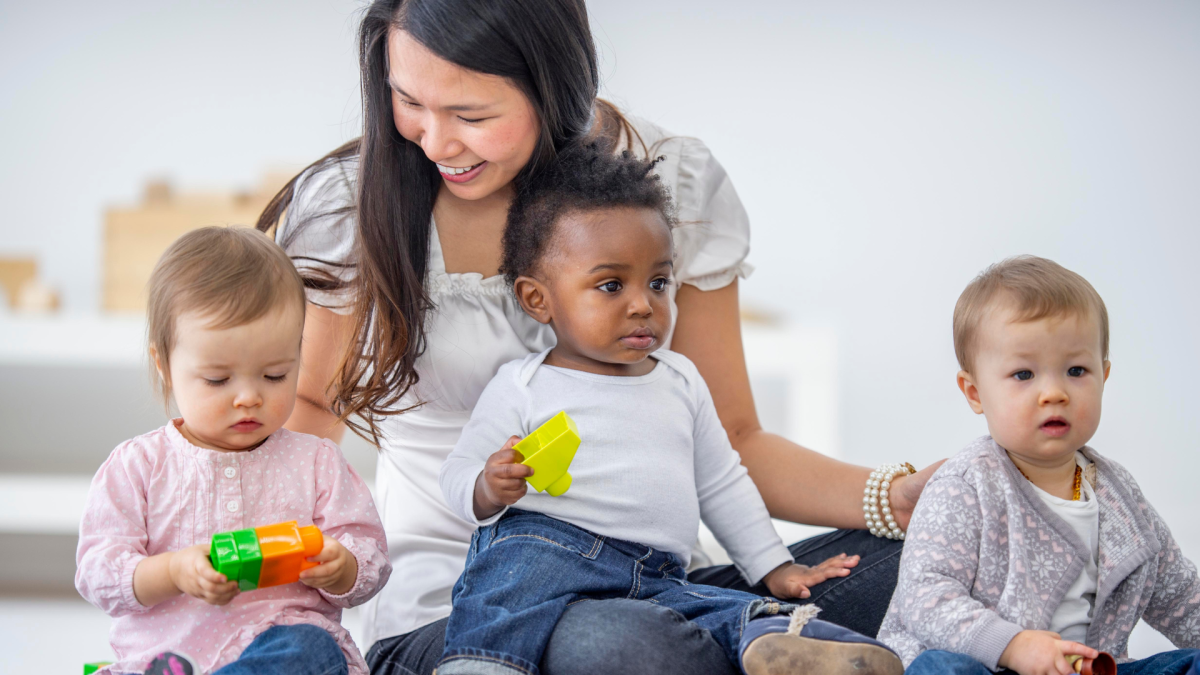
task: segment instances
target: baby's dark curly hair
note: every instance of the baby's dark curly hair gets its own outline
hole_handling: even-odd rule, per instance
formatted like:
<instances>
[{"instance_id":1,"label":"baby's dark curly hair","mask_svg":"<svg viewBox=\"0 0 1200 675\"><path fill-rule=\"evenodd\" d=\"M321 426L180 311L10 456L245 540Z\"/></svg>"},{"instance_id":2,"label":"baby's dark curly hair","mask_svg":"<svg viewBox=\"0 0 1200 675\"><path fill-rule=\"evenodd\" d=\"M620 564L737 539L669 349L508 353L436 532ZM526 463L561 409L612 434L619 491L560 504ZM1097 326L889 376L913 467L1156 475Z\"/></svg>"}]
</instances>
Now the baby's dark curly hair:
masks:
<instances>
[{"instance_id":1,"label":"baby's dark curly hair","mask_svg":"<svg viewBox=\"0 0 1200 675\"><path fill-rule=\"evenodd\" d=\"M529 275L546 253L558 222L569 213L610 208L630 207L651 209L660 213L669 228L675 225L674 209L669 193L653 169L660 159L640 160L626 151L618 155L601 143L572 146L560 153L554 163L520 185L509 211L503 241L503 261L500 270L511 288L518 276Z\"/></svg>"}]
</instances>

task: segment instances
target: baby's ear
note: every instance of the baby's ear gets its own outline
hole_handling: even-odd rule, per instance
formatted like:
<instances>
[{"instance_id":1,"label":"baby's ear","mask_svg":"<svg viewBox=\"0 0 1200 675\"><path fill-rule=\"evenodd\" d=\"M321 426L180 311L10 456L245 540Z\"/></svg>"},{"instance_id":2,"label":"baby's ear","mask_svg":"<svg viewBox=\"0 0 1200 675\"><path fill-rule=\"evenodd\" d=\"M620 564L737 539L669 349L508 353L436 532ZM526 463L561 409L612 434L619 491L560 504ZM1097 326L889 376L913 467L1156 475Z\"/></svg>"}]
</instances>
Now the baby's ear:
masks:
<instances>
[{"instance_id":1,"label":"baby's ear","mask_svg":"<svg viewBox=\"0 0 1200 675\"><path fill-rule=\"evenodd\" d=\"M530 317L542 324L548 324L553 319L549 301L547 287L540 281L532 277L526 276L519 276L514 283L514 292L521 307Z\"/></svg>"},{"instance_id":2,"label":"baby's ear","mask_svg":"<svg viewBox=\"0 0 1200 675\"><path fill-rule=\"evenodd\" d=\"M159 355L158 350L153 346L149 346L149 354L151 362L161 381L167 380L164 374L163 365Z\"/></svg>"},{"instance_id":3,"label":"baby's ear","mask_svg":"<svg viewBox=\"0 0 1200 675\"><path fill-rule=\"evenodd\" d=\"M1103 376L1105 383L1109 377L1111 370L1111 362L1106 359L1103 363Z\"/></svg>"},{"instance_id":4,"label":"baby's ear","mask_svg":"<svg viewBox=\"0 0 1200 675\"><path fill-rule=\"evenodd\" d=\"M957 375L957 385L964 395L973 411L977 414L983 414L984 411L977 386L973 381L972 375L967 370L960 370Z\"/></svg>"},{"instance_id":5,"label":"baby's ear","mask_svg":"<svg viewBox=\"0 0 1200 675\"><path fill-rule=\"evenodd\" d=\"M169 377L169 372L163 367L165 366L159 352L155 347L151 345L148 350L151 364L153 368L153 375L157 375L158 393L162 401L164 408L168 415L171 415L171 387Z\"/></svg>"}]
</instances>

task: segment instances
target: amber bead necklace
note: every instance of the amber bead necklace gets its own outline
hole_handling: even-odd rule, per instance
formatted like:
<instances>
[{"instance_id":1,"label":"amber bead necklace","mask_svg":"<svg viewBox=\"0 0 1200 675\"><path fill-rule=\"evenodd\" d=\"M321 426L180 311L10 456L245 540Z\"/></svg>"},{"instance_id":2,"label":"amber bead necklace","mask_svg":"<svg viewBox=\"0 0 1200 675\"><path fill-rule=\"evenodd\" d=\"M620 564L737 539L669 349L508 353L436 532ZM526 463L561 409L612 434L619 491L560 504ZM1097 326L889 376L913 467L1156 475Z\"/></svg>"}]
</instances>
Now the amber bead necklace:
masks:
<instances>
[{"instance_id":1,"label":"amber bead necklace","mask_svg":"<svg viewBox=\"0 0 1200 675\"><path fill-rule=\"evenodd\" d=\"M1074 477L1072 501L1079 501L1081 497L1082 468L1076 463ZM1032 483L1033 482L1025 473L1022 469L1014 463L1014 465L1023 476Z\"/></svg>"}]
</instances>

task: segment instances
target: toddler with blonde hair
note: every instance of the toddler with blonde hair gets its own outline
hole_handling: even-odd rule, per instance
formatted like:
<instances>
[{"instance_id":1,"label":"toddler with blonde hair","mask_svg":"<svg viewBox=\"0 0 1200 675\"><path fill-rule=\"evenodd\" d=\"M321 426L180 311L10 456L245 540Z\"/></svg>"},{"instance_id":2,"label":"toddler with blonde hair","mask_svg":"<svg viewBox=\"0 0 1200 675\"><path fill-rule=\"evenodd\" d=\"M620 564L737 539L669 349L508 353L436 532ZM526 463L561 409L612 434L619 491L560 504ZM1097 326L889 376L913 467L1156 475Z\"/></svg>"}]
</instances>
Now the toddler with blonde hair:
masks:
<instances>
[{"instance_id":1,"label":"toddler with blonde hair","mask_svg":"<svg viewBox=\"0 0 1200 675\"><path fill-rule=\"evenodd\" d=\"M989 267L964 290L954 312L954 343L960 366L957 382L974 413L985 415L990 432L947 461L930 480L914 512L902 556L897 587L878 637L902 657L910 674L982 674L999 671L1030 675L1069 674L1075 657L1095 658L1101 650L1117 656L1119 675L1182 675L1192 666L1200 643L1200 583L1195 565L1182 554L1168 528L1125 468L1086 445L1099 425L1103 389L1110 371L1108 315L1099 293L1079 275L1043 258L1022 255ZM1132 662L1126 652L1131 630L1141 618L1183 649Z\"/></svg>"},{"instance_id":2,"label":"toddler with blonde hair","mask_svg":"<svg viewBox=\"0 0 1200 675\"><path fill-rule=\"evenodd\" d=\"M181 415L164 426L118 445L92 481L80 529L75 585L83 597L115 618L110 638L117 660L103 672L238 675L245 673L367 673L365 662L340 621L341 609L363 603L380 590L391 572L383 528L368 489L331 441L282 429L295 406L305 305L304 285L286 254L264 235L252 229L211 227L186 233L165 252L151 276L147 317L151 363L165 402L173 400ZM292 520L322 529L324 548L309 560L320 564L301 573L301 582L244 592L214 569L208 558L213 534Z\"/></svg>"}]
</instances>

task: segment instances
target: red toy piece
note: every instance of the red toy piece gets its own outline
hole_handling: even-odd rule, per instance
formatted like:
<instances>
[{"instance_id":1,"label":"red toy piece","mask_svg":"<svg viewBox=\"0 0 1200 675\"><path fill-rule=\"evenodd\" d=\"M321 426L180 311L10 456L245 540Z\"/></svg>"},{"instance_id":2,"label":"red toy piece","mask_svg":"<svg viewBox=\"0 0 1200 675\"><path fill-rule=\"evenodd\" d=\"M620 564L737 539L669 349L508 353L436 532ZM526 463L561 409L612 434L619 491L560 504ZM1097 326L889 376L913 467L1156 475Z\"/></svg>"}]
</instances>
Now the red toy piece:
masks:
<instances>
[{"instance_id":1,"label":"red toy piece","mask_svg":"<svg viewBox=\"0 0 1200 675\"><path fill-rule=\"evenodd\" d=\"M1094 659L1083 658L1077 655L1069 656L1068 659L1071 663L1073 670L1081 675L1117 675L1117 665L1114 658L1109 654L1104 652L1100 652L1099 656Z\"/></svg>"}]
</instances>

